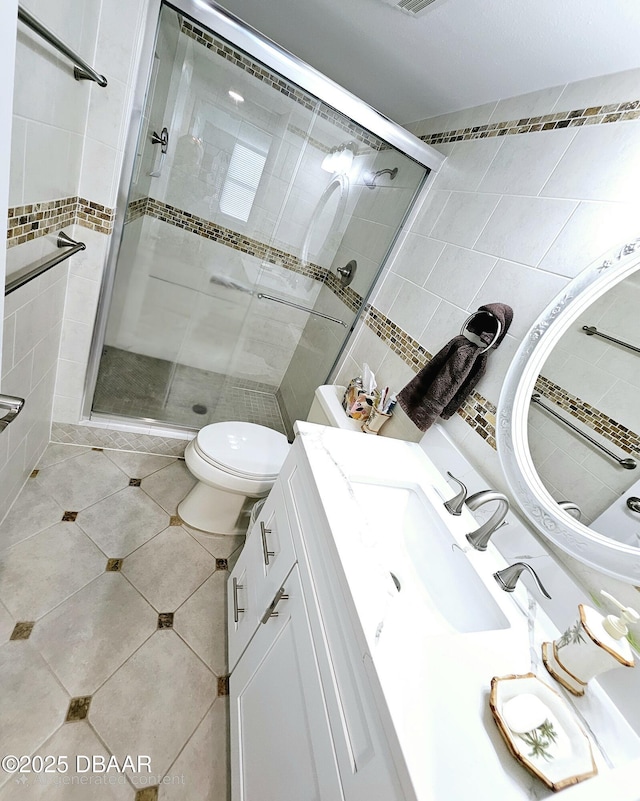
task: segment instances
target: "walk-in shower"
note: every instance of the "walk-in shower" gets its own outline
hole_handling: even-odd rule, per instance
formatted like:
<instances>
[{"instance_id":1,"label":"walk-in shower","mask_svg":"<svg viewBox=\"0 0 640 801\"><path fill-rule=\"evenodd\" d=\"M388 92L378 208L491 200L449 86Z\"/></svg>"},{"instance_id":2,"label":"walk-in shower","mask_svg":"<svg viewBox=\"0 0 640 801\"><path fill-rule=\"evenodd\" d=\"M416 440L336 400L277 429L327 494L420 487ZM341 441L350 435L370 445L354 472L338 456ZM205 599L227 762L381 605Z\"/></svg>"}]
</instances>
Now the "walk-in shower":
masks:
<instances>
[{"instance_id":1,"label":"walk-in shower","mask_svg":"<svg viewBox=\"0 0 640 801\"><path fill-rule=\"evenodd\" d=\"M157 4L144 100L138 120L135 158L129 159L118 209L120 221L105 283L88 376L85 413L95 417L128 418L194 428L222 420L252 421L287 432L292 421L306 416L316 386L326 381L410 208L429 171L429 149L402 130L213 5L180 0L174 4ZM344 114L345 103L355 110L353 117Z\"/></svg>"}]
</instances>

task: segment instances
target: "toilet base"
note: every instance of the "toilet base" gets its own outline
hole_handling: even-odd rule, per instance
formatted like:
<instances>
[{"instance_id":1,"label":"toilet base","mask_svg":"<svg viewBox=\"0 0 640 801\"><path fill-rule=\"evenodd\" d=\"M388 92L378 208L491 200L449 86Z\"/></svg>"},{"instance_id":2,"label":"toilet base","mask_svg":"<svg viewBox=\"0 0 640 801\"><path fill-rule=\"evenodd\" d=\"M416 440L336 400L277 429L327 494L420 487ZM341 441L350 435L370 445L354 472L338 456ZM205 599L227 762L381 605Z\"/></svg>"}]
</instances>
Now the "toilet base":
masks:
<instances>
[{"instance_id":1,"label":"toilet base","mask_svg":"<svg viewBox=\"0 0 640 801\"><path fill-rule=\"evenodd\" d=\"M180 503L177 509L180 518L189 526L208 533L224 535L236 535L244 532L238 525L246 500L246 496L218 489L199 481L190 491Z\"/></svg>"}]
</instances>

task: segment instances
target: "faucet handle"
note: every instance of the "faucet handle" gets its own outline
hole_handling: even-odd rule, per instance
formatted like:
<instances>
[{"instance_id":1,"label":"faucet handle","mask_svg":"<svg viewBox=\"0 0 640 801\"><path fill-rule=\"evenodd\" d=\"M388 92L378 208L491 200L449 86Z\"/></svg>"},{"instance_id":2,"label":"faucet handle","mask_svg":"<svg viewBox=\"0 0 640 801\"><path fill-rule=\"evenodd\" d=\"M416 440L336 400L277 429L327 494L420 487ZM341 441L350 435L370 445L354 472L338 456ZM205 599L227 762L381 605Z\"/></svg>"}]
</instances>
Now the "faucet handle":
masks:
<instances>
[{"instance_id":1,"label":"faucet handle","mask_svg":"<svg viewBox=\"0 0 640 801\"><path fill-rule=\"evenodd\" d=\"M460 516L466 499L468 491L464 483L459 480L448 471L447 470L447 475L455 481L459 485L460 489L459 493L449 500L444 503L445 509L455 516Z\"/></svg>"},{"instance_id":2,"label":"faucet handle","mask_svg":"<svg viewBox=\"0 0 640 801\"><path fill-rule=\"evenodd\" d=\"M550 595L545 588L534 570L531 566L524 562L517 562L493 574L496 580L503 590L510 592L514 591L518 580L521 574L525 569L532 575L539 590L546 598L551 599Z\"/></svg>"}]
</instances>

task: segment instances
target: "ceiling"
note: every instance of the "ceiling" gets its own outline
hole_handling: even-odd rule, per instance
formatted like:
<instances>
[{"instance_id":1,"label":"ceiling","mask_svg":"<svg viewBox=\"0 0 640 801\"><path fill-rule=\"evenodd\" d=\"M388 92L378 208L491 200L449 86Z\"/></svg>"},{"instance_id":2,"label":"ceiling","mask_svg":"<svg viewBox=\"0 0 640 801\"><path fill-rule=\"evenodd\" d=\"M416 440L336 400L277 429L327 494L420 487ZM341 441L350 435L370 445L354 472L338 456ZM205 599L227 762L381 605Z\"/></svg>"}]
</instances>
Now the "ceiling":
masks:
<instances>
[{"instance_id":1,"label":"ceiling","mask_svg":"<svg viewBox=\"0 0 640 801\"><path fill-rule=\"evenodd\" d=\"M640 67L640 0L438 0L417 18L377 0L220 0L222 6L395 121L405 123L589 77Z\"/></svg>"}]
</instances>

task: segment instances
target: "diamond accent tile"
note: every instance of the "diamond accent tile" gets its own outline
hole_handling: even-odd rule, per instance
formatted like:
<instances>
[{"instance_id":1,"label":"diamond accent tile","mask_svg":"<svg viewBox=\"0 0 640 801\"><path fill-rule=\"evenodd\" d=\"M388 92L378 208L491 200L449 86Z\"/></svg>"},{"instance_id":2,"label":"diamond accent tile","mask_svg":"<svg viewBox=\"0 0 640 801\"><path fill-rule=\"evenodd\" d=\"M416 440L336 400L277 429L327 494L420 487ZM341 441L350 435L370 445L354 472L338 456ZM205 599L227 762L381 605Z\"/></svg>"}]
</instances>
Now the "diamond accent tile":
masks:
<instances>
[{"instance_id":1,"label":"diamond accent tile","mask_svg":"<svg viewBox=\"0 0 640 801\"><path fill-rule=\"evenodd\" d=\"M83 720L87 718L91 701L91 696L84 696L82 697L72 698L70 703L65 722L74 722Z\"/></svg>"},{"instance_id":2,"label":"diamond accent tile","mask_svg":"<svg viewBox=\"0 0 640 801\"><path fill-rule=\"evenodd\" d=\"M124 560L117 558L109 558L107 561L106 571L111 572L119 572L121 569Z\"/></svg>"},{"instance_id":3,"label":"diamond accent tile","mask_svg":"<svg viewBox=\"0 0 640 801\"><path fill-rule=\"evenodd\" d=\"M229 676L218 676L217 683L217 693L218 697L225 696L229 696Z\"/></svg>"},{"instance_id":4,"label":"diamond accent tile","mask_svg":"<svg viewBox=\"0 0 640 801\"><path fill-rule=\"evenodd\" d=\"M10 636L10 640L25 640L29 638L35 624L33 621L28 622L24 621L22 622L17 622Z\"/></svg>"},{"instance_id":5,"label":"diamond accent tile","mask_svg":"<svg viewBox=\"0 0 640 801\"><path fill-rule=\"evenodd\" d=\"M135 801L158 801L158 792L160 786L156 785L151 787L147 787L136 791Z\"/></svg>"},{"instance_id":6,"label":"diamond accent tile","mask_svg":"<svg viewBox=\"0 0 640 801\"><path fill-rule=\"evenodd\" d=\"M202 548L182 528L167 528L126 558L122 572L142 594L158 611L178 608L215 570L215 559Z\"/></svg>"},{"instance_id":7,"label":"diamond accent tile","mask_svg":"<svg viewBox=\"0 0 640 801\"><path fill-rule=\"evenodd\" d=\"M77 518L78 512L76 511L66 511L63 513L62 520L64 522L75 522L76 518Z\"/></svg>"},{"instance_id":8,"label":"diamond accent tile","mask_svg":"<svg viewBox=\"0 0 640 801\"><path fill-rule=\"evenodd\" d=\"M169 629L173 628L174 620L174 613L160 613L158 616L158 629Z\"/></svg>"},{"instance_id":9,"label":"diamond accent tile","mask_svg":"<svg viewBox=\"0 0 640 801\"><path fill-rule=\"evenodd\" d=\"M29 477L32 478L34 478L38 476L39 470L37 469L33 469Z\"/></svg>"},{"instance_id":10,"label":"diamond accent tile","mask_svg":"<svg viewBox=\"0 0 640 801\"><path fill-rule=\"evenodd\" d=\"M142 479L136 478L130 478L129 482L129 486L136 487L140 487L142 482Z\"/></svg>"},{"instance_id":11,"label":"diamond accent tile","mask_svg":"<svg viewBox=\"0 0 640 801\"><path fill-rule=\"evenodd\" d=\"M169 525L172 526L180 526L182 523L180 516L176 514L177 515L171 515Z\"/></svg>"},{"instance_id":12,"label":"diamond accent tile","mask_svg":"<svg viewBox=\"0 0 640 801\"><path fill-rule=\"evenodd\" d=\"M216 561L216 570L221 570L226 571L228 568L228 561L227 559L217 558Z\"/></svg>"}]
</instances>

